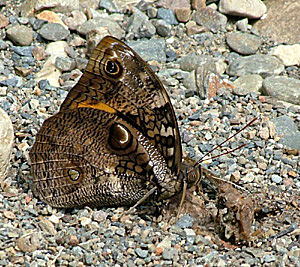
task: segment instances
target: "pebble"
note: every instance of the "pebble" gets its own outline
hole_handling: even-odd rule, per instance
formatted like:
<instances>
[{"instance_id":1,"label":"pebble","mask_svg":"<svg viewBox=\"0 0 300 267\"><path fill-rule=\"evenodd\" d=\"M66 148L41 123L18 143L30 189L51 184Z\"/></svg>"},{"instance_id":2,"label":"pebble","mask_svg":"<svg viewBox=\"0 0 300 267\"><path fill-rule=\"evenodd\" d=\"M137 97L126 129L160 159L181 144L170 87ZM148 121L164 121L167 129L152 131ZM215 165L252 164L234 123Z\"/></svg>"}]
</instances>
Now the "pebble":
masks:
<instances>
[{"instance_id":1,"label":"pebble","mask_svg":"<svg viewBox=\"0 0 300 267\"><path fill-rule=\"evenodd\" d=\"M300 81L299 79L289 78L281 76L271 76L264 79L262 86L262 90L265 95L269 95L281 100L296 104L296 105L300 105Z\"/></svg>"},{"instance_id":2,"label":"pebble","mask_svg":"<svg viewBox=\"0 0 300 267\"><path fill-rule=\"evenodd\" d=\"M220 0L219 7L220 12L233 16L246 17L250 19L258 19L264 15L266 13L267 9L265 4L260 0Z\"/></svg>"},{"instance_id":3,"label":"pebble","mask_svg":"<svg viewBox=\"0 0 300 267\"><path fill-rule=\"evenodd\" d=\"M83 35L87 35L89 32L94 31L98 28L103 28L103 27L107 29L109 33L117 38L121 38L123 35L125 31L118 25L118 23L113 20L109 18L103 18L99 17L101 18L96 18L88 20L77 28L78 33Z\"/></svg>"},{"instance_id":4,"label":"pebble","mask_svg":"<svg viewBox=\"0 0 300 267\"><path fill-rule=\"evenodd\" d=\"M233 92L238 95L244 95L244 96L250 93L250 92L254 92L259 93L262 87L263 79L260 75L256 74L247 74L241 76L233 82L234 88L233 87Z\"/></svg>"},{"instance_id":5,"label":"pebble","mask_svg":"<svg viewBox=\"0 0 300 267\"><path fill-rule=\"evenodd\" d=\"M245 19L242 19L236 22L236 25L239 30L243 32L246 32L248 29L248 18L243 18Z\"/></svg>"},{"instance_id":6,"label":"pebble","mask_svg":"<svg viewBox=\"0 0 300 267\"><path fill-rule=\"evenodd\" d=\"M232 76L241 76L247 74L256 74L264 76L267 76L279 74L284 70L284 66L281 62L281 61L276 58L272 56L266 55L252 55L250 56L240 57L236 58L232 63L231 62L228 68L227 73Z\"/></svg>"},{"instance_id":7,"label":"pebble","mask_svg":"<svg viewBox=\"0 0 300 267\"><path fill-rule=\"evenodd\" d=\"M73 70L76 66L76 63L74 59L67 57L56 57L55 64L56 67L62 71L69 71Z\"/></svg>"},{"instance_id":8,"label":"pebble","mask_svg":"<svg viewBox=\"0 0 300 267\"><path fill-rule=\"evenodd\" d=\"M173 11L169 9L163 8L159 8L157 14L157 18L162 19L166 22L171 25L177 25L178 23L178 22Z\"/></svg>"},{"instance_id":9,"label":"pebble","mask_svg":"<svg viewBox=\"0 0 300 267\"><path fill-rule=\"evenodd\" d=\"M271 55L278 57L282 61L285 66L291 66L295 65L300 66L300 44L295 44L293 45L280 45L276 47L272 48L271 52L270 50L270 55Z\"/></svg>"},{"instance_id":10,"label":"pebble","mask_svg":"<svg viewBox=\"0 0 300 267\"><path fill-rule=\"evenodd\" d=\"M8 39L12 41L13 43L17 45L26 46L30 45L33 41L34 33L32 29L26 26L22 25L16 25L9 27L6 32Z\"/></svg>"},{"instance_id":11,"label":"pebble","mask_svg":"<svg viewBox=\"0 0 300 267\"><path fill-rule=\"evenodd\" d=\"M194 16L195 20L199 25L204 26L209 30L213 32L214 33L216 33L220 31L225 31L225 29L227 21L227 17L220 13L212 9L207 7L208 8L202 8L199 10L195 12Z\"/></svg>"},{"instance_id":12,"label":"pebble","mask_svg":"<svg viewBox=\"0 0 300 267\"><path fill-rule=\"evenodd\" d=\"M87 18L83 12L78 10L73 10L70 15L65 21L66 24L70 30L77 30L77 28L87 21Z\"/></svg>"},{"instance_id":13,"label":"pebble","mask_svg":"<svg viewBox=\"0 0 300 267\"><path fill-rule=\"evenodd\" d=\"M9 20L5 15L1 14L0 15L0 29L3 28L4 28L9 24Z\"/></svg>"},{"instance_id":14,"label":"pebble","mask_svg":"<svg viewBox=\"0 0 300 267\"><path fill-rule=\"evenodd\" d=\"M289 117L285 115L283 115L278 117L271 120L274 123L275 127L276 134L280 136L280 138L279 143L280 143L288 147L293 149L294 148L300 150L300 132L297 127L293 120Z\"/></svg>"},{"instance_id":15,"label":"pebble","mask_svg":"<svg viewBox=\"0 0 300 267\"><path fill-rule=\"evenodd\" d=\"M111 13L119 12L118 11L118 10L113 1L109 0L100 0L99 7L103 8L107 10Z\"/></svg>"},{"instance_id":16,"label":"pebble","mask_svg":"<svg viewBox=\"0 0 300 267\"><path fill-rule=\"evenodd\" d=\"M176 260L178 257L178 252L175 248L172 248L164 250L162 254L162 258L165 260Z\"/></svg>"},{"instance_id":17,"label":"pebble","mask_svg":"<svg viewBox=\"0 0 300 267\"><path fill-rule=\"evenodd\" d=\"M280 175L272 174L271 177L272 182L276 183L277 184L281 184L282 182L282 177L278 176Z\"/></svg>"},{"instance_id":18,"label":"pebble","mask_svg":"<svg viewBox=\"0 0 300 267\"><path fill-rule=\"evenodd\" d=\"M164 62L166 61L165 46L166 48L165 40L161 38L153 38L149 40L145 40L133 41L128 42L128 45L136 51L144 60L148 61L155 60L160 62Z\"/></svg>"},{"instance_id":19,"label":"pebble","mask_svg":"<svg viewBox=\"0 0 300 267\"><path fill-rule=\"evenodd\" d=\"M136 248L135 251L137 255L141 258L146 258L148 255L148 251L146 250L144 250L140 248Z\"/></svg>"},{"instance_id":20,"label":"pebble","mask_svg":"<svg viewBox=\"0 0 300 267\"><path fill-rule=\"evenodd\" d=\"M14 135L13 126L10 118L6 112L1 108L0 109L0 181L4 180L4 177L6 177L6 174L9 167L9 163L13 144L14 139Z\"/></svg>"},{"instance_id":21,"label":"pebble","mask_svg":"<svg viewBox=\"0 0 300 267\"><path fill-rule=\"evenodd\" d=\"M154 35L156 31L154 25L150 22L148 17L142 12L138 9L137 8L133 8L133 13L129 20L127 27L127 31L130 32L134 33L134 36L138 38L145 37L149 38L153 36Z\"/></svg>"},{"instance_id":22,"label":"pebble","mask_svg":"<svg viewBox=\"0 0 300 267\"><path fill-rule=\"evenodd\" d=\"M226 40L230 48L242 55L248 55L255 54L258 49L260 46L262 41L259 37L251 34L238 32L235 32L228 35Z\"/></svg>"},{"instance_id":23,"label":"pebble","mask_svg":"<svg viewBox=\"0 0 300 267\"><path fill-rule=\"evenodd\" d=\"M61 24L55 23L49 23L44 25L43 25L39 31L39 34L45 39L51 41L58 41L66 39L70 34L69 30L65 29Z\"/></svg>"}]
</instances>

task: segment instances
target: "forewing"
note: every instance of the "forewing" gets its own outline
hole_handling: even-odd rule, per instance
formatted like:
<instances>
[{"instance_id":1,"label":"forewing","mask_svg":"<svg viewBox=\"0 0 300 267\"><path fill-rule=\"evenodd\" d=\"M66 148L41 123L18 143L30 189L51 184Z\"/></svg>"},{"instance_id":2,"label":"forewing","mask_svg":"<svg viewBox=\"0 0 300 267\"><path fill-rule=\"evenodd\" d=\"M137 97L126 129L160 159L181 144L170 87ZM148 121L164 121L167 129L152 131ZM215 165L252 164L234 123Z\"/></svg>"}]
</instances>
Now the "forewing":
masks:
<instances>
[{"instance_id":1,"label":"forewing","mask_svg":"<svg viewBox=\"0 0 300 267\"><path fill-rule=\"evenodd\" d=\"M69 93L61 108L63 110L85 107L89 107L104 110L110 112L114 109L118 111L128 123L132 124L147 137L163 156L169 168L173 174L177 175L179 171L182 157L181 144L177 123L172 105L164 87L148 64L128 46L122 42L112 37L105 37L96 48L91 56L86 69L78 83ZM116 72L108 73L111 69Z\"/></svg>"}]
</instances>

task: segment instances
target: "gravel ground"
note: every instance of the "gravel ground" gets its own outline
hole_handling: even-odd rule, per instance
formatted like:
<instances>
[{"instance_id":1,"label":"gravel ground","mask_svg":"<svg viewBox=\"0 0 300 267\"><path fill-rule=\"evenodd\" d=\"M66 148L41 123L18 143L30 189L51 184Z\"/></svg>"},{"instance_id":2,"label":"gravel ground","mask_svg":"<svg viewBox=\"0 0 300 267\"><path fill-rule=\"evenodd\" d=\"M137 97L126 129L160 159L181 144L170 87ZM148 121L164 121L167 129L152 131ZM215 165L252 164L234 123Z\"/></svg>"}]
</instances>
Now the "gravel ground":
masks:
<instances>
[{"instance_id":1,"label":"gravel ground","mask_svg":"<svg viewBox=\"0 0 300 267\"><path fill-rule=\"evenodd\" d=\"M227 15L228 21L223 22L224 18L210 13L208 26L202 27L197 24L204 15L179 23L170 9L162 9L156 4L139 3L136 8L127 10L112 6L110 1L101 1L102 8L98 8L99 1L90 1L98 7L84 12L88 18L97 18L95 9L100 12L103 27L95 34L83 34L92 29L91 25L80 28L82 14L73 14L74 20L66 21L70 13L62 14L59 10L47 16L57 19L61 18L68 27L42 28L49 25L41 19L25 17L19 1L0 1L1 14L10 20L0 19L0 106L9 116L13 124L15 137L12 150L11 165L6 178L1 180L0 207L0 266L111 266L184 266L300 266L300 204L299 200L300 178L299 134L300 126L300 106L295 103L297 92L291 100L286 98L288 93L283 84L297 89L299 78L299 69L296 65L288 66L270 56L269 51L278 45L246 26L246 33L252 36L232 36L228 41L228 35L238 32L236 18ZM70 88L76 83L87 62L86 52L93 48L94 42L108 32L118 37L125 36L125 41L147 60L165 85L173 103L180 129L184 154L196 160L255 118L259 118L240 134L212 153L213 156L246 143L244 148L205 162L205 166L220 177L231 180L251 192L246 194L255 204L251 235L247 240L238 240L230 230L230 221L226 221L226 215L231 209L218 207L215 193L204 183L203 191L208 201L195 194L190 193L195 205L184 212L177 223L172 216L176 210L172 204L160 203L139 207L129 214L123 214L127 207L93 209L86 207L82 209L56 209L46 205L34 197L27 181L30 174L29 152L37 132L45 118L56 113ZM41 76L41 71L49 58L45 56L45 50L50 54L48 45L65 39L65 44L56 44L52 50L59 50L62 45L64 53L48 69L52 74ZM286 92L282 99L278 93L272 97L262 94L263 84L269 82L271 92L275 92L275 83L269 77L280 74L281 86ZM32 40L28 31L24 37L20 28L15 35L11 32L14 25L23 25L32 31ZM220 220L216 214L217 208L221 210L225 230L220 230ZM252 84L250 90L242 82L246 79L246 85ZM189 27L192 20L197 22ZM246 38L241 43L239 38Z\"/></svg>"}]
</instances>

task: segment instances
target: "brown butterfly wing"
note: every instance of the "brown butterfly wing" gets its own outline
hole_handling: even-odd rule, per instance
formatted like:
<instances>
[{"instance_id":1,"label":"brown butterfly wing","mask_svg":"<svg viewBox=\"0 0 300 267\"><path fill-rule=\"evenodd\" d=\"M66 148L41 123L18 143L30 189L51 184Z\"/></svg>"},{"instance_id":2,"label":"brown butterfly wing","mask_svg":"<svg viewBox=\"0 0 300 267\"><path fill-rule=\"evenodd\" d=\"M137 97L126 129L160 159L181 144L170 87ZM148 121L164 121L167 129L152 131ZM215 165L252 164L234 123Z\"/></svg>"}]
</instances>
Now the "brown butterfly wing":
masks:
<instances>
[{"instance_id":1,"label":"brown butterfly wing","mask_svg":"<svg viewBox=\"0 0 300 267\"><path fill-rule=\"evenodd\" d=\"M156 185L156 179L161 172L168 173L168 168L158 151L140 133L124 120L115 114L91 108L80 108L60 112L45 121L37 136L36 141L30 153L32 164L33 182L34 193L39 196L41 200L55 207L72 207L85 205L96 206L129 205L134 204ZM158 174L153 171L153 162L159 169ZM172 191L175 186L171 186Z\"/></svg>"},{"instance_id":2,"label":"brown butterfly wing","mask_svg":"<svg viewBox=\"0 0 300 267\"><path fill-rule=\"evenodd\" d=\"M92 54L86 69L81 78L74 88L72 88L61 107L61 111L81 107L89 107L99 109L109 112L118 111L128 123L132 124L146 137L147 137L158 150L164 158L169 168L174 175L178 175L182 158L181 143L177 123L172 105L166 91L158 78L154 73L146 62L129 47L118 39L109 36L103 38Z\"/></svg>"}]
</instances>

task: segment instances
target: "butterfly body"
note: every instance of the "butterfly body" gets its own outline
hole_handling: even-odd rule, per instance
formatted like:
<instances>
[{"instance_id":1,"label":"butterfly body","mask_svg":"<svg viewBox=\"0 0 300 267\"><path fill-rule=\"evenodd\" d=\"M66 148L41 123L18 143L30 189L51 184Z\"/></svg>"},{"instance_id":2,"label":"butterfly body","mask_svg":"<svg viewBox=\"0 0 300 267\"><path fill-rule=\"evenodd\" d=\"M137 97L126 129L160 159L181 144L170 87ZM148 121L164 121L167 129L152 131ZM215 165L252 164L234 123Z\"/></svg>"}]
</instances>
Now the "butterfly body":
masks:
<instances>
[{"instance_id":1,"label":"butterfly body","mask_svg":"<svg viewBox=\"0 0 300 267\"><path fill-rule=\"evenodd\" d=\"M92 54L86 69L79 81L70 91L62 105L59 112L45 121L36 137L36 141L30 152L30 156L32 164L32 181L34 193L43 201L55 207L108 206L134 205L152 189L157 188L149 199L158 200L170 198L182 190L184 181L188 181L190 185L199 179L200 173L198 169L192 170L181 163L182 159L181 144L177 123L171 102L162 84L146 62L141 59L132 49L119 40L108 36L103 39Z\"/></svg>"}]
</instances>

